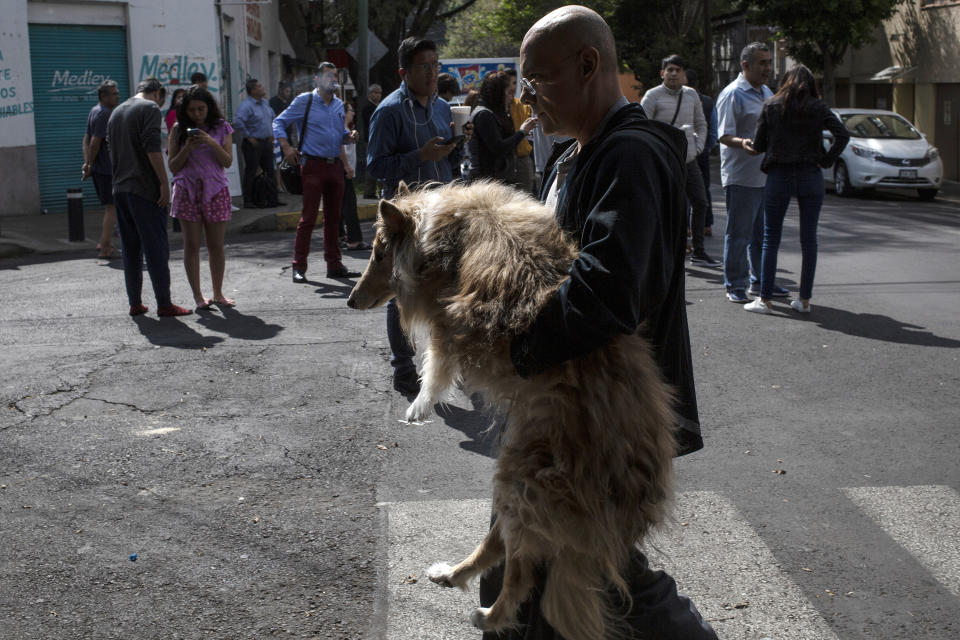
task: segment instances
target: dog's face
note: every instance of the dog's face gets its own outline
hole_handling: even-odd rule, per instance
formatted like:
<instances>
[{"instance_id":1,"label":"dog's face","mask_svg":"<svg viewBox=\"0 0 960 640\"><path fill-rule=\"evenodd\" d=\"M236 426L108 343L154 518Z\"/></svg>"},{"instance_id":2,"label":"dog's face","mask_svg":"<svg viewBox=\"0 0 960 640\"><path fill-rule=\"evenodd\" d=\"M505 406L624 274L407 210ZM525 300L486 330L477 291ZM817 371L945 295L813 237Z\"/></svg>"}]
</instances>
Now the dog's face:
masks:
<instances>
[{"instance_id":1,"label":"dog's face","mask_svg":"<svg viewBox=\"0 0 960 640\"><path fill-rule=\"evenodd\" d=\"M351 292L347 303L349 307L356 309L369 309L384 305L391 299L399 294L400 278L395 268L397 261L397 252L403 242L411 242L414 229L414 220L391 201L381 200L377 217L376 232L370 259L364 273Z\"/></svg>"}]
</instances>

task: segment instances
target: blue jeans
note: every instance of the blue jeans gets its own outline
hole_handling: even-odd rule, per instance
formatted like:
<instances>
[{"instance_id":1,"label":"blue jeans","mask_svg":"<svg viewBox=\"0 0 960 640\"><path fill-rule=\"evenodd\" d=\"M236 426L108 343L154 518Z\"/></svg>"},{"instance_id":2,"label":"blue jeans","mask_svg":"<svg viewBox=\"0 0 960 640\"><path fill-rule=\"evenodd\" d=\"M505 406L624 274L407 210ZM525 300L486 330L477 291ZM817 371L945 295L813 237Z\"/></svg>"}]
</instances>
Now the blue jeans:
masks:
<instances>
[{"instance_id":1,"label":"blue jeans","mask_svg":"<svg viewBox=\"0 0 960 640\"><path fill-rule=\"evenodd\" d=\"M758 281L761 262L763 207L764 188L729 185L724 190L726 199L727 219L724 235L723 263L724 281L727 290L747 290L749 283Z\"/></svg>"},{"instance_id":2,"label":"blue jeans","mask_svg":"<svg viewBox=\"0 0 960 640\"><path fill-rule=\"evenodd\" d=\"M143 276L142 265L145 256L158 308L171 305L170 289L169 252L167 229L167 211L156 203L131 193L114 193L117 220L122 246L122 256L126 289L130 307L143 303L141 297Z\"/></svg>"},{"instance_id":3,"label":"blue jeans","mask_svg":"<svg viewBox=\"0 0 960 640\"><path fill-rule=\"evenodd\" d=\"M416 370L413 358L415 351L403 331L401 326L399 312L395 298L387 302L387 334L392 354L391 363L394 369L395 374L400 374Z\"/></svg>"},{"instance_id":4,"label":"blue jeans","mask_svg":"<svg viewBox=\"0 0 960 640\"><path fill-rule=\"evenodd\" d=\"M781 239L783 223L791 198L796 196L799 207L800 238L802 261L799 298L807 300L811 298L817 259L817 225L824 197L824 182L820 169L814 164L795 165L771 167L768 173L764 196L764 230L762 256L761 297L767 299L771 298L777 266L778 251Z\"/></svg>"}]
</instances>

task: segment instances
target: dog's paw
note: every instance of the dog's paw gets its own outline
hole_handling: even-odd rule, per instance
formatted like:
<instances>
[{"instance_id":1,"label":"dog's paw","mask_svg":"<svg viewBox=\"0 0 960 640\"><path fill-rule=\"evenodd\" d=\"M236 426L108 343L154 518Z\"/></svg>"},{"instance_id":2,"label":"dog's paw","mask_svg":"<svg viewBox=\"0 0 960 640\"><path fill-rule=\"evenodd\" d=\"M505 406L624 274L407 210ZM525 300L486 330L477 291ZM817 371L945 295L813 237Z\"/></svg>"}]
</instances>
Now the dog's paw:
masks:
<instances>
[{"instance_id":1,"label":"dog's paw","mask_svg":"<svg viewBox=\"0 0 960 640\"><path fill-rule=\"evenodd\" d=\"M491 630L489 628L488 619L491 608L481 607L473 611L470 617L471 624L478 629L485 631Z\"/></svg>"},{"instance_id":2,"label":"dog's paw","mask_svg":"<svg viewBox=\"0 0 960 640\"><path fill-rule=\"evenodd\" d=\"M422 422L429 414L432 408L432 404L431 399L419 394L412 404L408 408L405 414L405 419L409 422Z\"/></svg>"},{"instance_id":3,"label":"dog's paw","mask_svg":"<svg viewBox=\"0 0 960 640\"><path fill-rule=\"evenodd\" d=\"M428 578L433 582L439 585L450 588L455 586L452 580L453 567L446 563L434 563L427 571Z\"/></svg>"}]
</instances>

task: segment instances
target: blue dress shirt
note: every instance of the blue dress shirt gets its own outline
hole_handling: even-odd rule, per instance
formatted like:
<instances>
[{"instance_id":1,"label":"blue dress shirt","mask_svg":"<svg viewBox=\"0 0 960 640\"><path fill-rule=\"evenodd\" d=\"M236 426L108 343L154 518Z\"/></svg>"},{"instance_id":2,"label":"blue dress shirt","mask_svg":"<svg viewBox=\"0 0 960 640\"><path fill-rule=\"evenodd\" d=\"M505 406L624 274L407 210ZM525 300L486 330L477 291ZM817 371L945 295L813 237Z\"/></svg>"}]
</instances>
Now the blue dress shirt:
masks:
<instances>
[{"instance_id":1,"label":"blue dress shirt","mask_svg":"<svg viewBox=\"0 0 960 640\"><path fill-rule=\"evenodd\" d=\"M273 120L273 133L276 138L287 138L286 131L291 125L295 125L303 142L302 153L309 155L328 158L340 157L345 138L351 133L345 128L345 116L343 102L335 96L328 105L316 89L315 90L298 95L284 111ZM307 105L312 96L312 102L304 131L303 121Z\"/></svg>"},{"instance_id":2,"label":"blue dress shirt","mask_svg":"<svg viewBox=\"0 0 960 640\"><path fill-rule=\"evenodd\" d=\"M453 180L452 163L459 163L461 154L458 150L437 161L420 161L419 150L430 139L439 136L446 140L452 136L451 126L452 116L449 104L441 98L434 96L424 105L410 94L404 82L400 87L383 99L371 117L367 159L367 169L373 177L384 182L383 198L392 198L401 179L410 187L432 181L448 183Z\"/></svg>"},{"instance_id":3,"label":"blue dress shirt","mask_svg":"<svg viewBox=\"0 0 960 640\"><path fill-rule=\"evenodd\" d=\"M753 139L764 101L774 94L765 84L758 90L749 83L741 72L736 79L724 88L717 100L717 110L719 119L718 136L730 135L742 138ZM721 177L723 187L734 185L757 188L763 188L766 183L766 176L761 169L763 154L754 156L742 149L728 146L724 144L721 148Z\"/></svg>"},{"instance_id":4,"label":"blue dress shirt","mask_svg":"<svg viewBox=\"0 0 960 640\"><path fill-rule=\"evenodd\" d=\"M267 99L256 100L248 96L240 105L234 116L234 130L242 137L269 138L273 136L271 125L274 114Z\"/></svg>"}]
</instances>

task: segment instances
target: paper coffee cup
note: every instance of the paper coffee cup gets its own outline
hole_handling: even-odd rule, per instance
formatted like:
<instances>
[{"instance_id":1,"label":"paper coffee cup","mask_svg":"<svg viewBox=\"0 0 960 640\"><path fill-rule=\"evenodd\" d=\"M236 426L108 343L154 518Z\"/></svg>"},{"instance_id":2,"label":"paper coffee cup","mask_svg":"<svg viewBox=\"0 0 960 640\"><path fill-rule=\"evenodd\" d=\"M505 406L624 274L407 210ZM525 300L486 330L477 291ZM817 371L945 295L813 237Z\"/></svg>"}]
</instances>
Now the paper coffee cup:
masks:
<instances>
[{"instance_id":1,"label":"paper coffee cup","mask_svg":"<svg viewBox=\"0 0 960 640\"><path fill-rule=\"evenodd\" d=\"M454 135L463 135L463 126L469 121L471 110L470 106L452 106L451 108L454 125Z\"/></svg>"}]
</instances>

